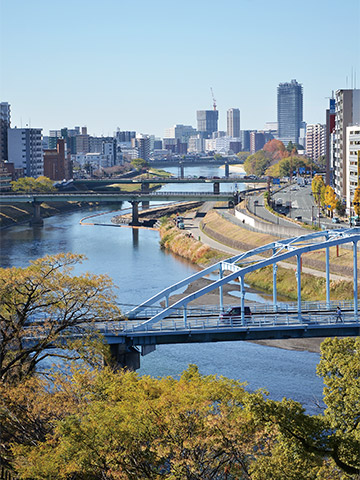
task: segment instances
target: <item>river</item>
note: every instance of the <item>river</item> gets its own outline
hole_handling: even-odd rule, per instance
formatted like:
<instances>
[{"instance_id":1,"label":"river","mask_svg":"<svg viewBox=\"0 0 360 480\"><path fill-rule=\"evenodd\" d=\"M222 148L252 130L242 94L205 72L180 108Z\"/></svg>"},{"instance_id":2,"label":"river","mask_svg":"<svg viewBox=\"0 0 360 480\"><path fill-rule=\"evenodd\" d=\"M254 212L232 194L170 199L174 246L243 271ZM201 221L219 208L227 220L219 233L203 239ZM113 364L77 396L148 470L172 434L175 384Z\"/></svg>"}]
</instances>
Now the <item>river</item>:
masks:
<instances>
[{"instance_id":1,"label":"river","mask_svg":"<svg viewBox=\"0 0 360 480\"><path fill-rule=\"evenodd\" d=\"M120 306L125 311L150 297L164 288L189 275L196 271L196 267L188 262L160 248L158 232L151 230L111 226L111 217L115 214L112 210L119 207L101 207L66 213L45 219L43 227L34 228L24 225L15 227L1 231L0 267L26 266L30 260L49 254L64 252L84 253L88 260L75 268L76 273L87 271L98 274L108 274L115 283ZM160 345L156 351L142 358L139 373L158 377L170 375L177 377L192 363L197 364L202 374L217 374L247 382L249 390L264 388L269 392L270 397L276 400L287 397L301 402L310 414L318 412L316 405L322 399L322 382L316 375L316 366L319 360L319 354L305 352L291 351L258 345L246 342L224 342L208 344ZM223 176L223 171L218 167L185 167L185 175ZM100 226L80 225L81 218L96 212L108 212L95 220L104 224ZM266 302L268 298L253 294L248 299ZM184 189L183 185L168 185L165 189L174 191L176 187ZM212 189L212 184L199 184L196 188ZM177 175L177 167L167 169ZM234 188L231 184L220 188ZM123 204L124 210L129 205Z\"/></svg>"}]
</instances>

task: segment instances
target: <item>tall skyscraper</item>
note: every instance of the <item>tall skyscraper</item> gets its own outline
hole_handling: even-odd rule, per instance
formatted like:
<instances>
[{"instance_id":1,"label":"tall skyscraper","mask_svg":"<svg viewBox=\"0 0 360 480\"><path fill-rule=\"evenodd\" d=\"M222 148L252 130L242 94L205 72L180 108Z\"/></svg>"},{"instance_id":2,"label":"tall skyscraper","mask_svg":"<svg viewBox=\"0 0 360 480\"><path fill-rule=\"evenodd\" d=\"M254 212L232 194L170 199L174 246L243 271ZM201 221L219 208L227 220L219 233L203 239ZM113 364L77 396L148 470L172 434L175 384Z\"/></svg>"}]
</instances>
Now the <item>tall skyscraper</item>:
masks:
<instances>
[{"instance_id":1,"label":"tall skyscraper","mask_svg":"<svg viewBox=\"0 0 360 480\"><path fill-rule=\"evenodd\" d=\"M240 137L240 110L236 108L232 108L227 111L227 135L231 137Z\"/></svg>"},{"instance_id":2,"label":"tall skyscraper","mask_svg":"<svg viewBox=\"0 0 360 480\"><path fill-rule=\"evenodd\" d=\"M360 124L360 89L336 90L335 99L335 140L333 166L334 186L335 192L338 196L340 198L346 201L347 167L346 166L347 149L346 140L346 126Z\"/></svg>"},{"instance_id":3,"label":"tall skyscraper","mask_svg":"<svg viewBox=\"0 0 360 480\"><path fill-rule=\"evenodd\" d=\"M205 137L203 138L210 138L213 132L216 132L218 129L218 110L201 110L197 112L197 131Z\"/></svg>"},{"instance_id":4,"label":"tall skyscraper","mask_svg":"<svg viewBox=\"0 0 360 480\"><path fill-rule=\"evenodd\" d=\"M0 105L0 161L8 160L8 147L7 142L8 137L7 132L10 127L10 105L6 102L1 102Z\"/></svg>"},{"instance_id":5,"label":"tall skyscraper","mask_svg":"<svg viewBox=\"0 0 360 480\"><path fill-rule=\"evenodd\" d=\"M300 129L303 119L303 94L302 85L295 80L291 80L291 83L280 83L277 90L277 107L278 129L278 138L286 145L290 142L299 143L299 137Z\"/></svg>"}]
</instances>

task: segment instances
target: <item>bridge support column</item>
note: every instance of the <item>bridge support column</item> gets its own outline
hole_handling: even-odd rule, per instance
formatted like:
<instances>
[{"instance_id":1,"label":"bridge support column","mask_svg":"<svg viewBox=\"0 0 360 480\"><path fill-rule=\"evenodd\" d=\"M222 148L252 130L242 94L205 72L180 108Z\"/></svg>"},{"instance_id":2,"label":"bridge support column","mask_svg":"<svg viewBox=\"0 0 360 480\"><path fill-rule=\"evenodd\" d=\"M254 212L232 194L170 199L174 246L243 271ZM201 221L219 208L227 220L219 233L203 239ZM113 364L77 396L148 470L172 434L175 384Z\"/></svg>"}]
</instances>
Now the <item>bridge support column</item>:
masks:
<instances>
[{"instance_id":1,"label":"bridge support column","mask_svg":"<svg viewBox=\"0 0 360 480\"><path fill-rule=\"evenodd\" d=\"M329 249L327 246L326 251L326 303L328 309L330 306L330 264L329 253Z\"/></svg>"},{"instance_id":2,"label":"bridge support column","mask_svg":"<svg viewBox=\"0 0 360 480\"><path fill-rule=\"evenodd\" d=\"M137 201L133 201L131 202L132 206L132 225L138 225L139 223L138 205L140 203Z\"/></svg>"},{"instance_id":3,"label":"bridge support column","mask_svg":"<svg viewBox=\"0 0 360 480\"><path fill-rule=\"evenodd\" d=\"M357 256L357 241L353 242L353 273L354 293L354 318L357 322L358 320L358 277Z\"/></svg>"},{"instance_id":4,"label":"bridge support column","mask_svg":"<svg viewBox=\"0 0 360 480\"><path fill-rule=\"evenodd\" d=\"M141 192L144 193L149 193L150 191L150 184L148 183L141 183ZM150 202L148 201L142 201L142 206L144 209L148 209L150 205Z\"/></svg>"},{"instance_id":5,"label":"bridge support column","mask_svg":"<svg viewBox=\"0 0 360 480\"><path fill-rule=\"evenodd\" d=\"M182 162L180 162L179 165L179 175L181 179L184 179L184 166Z\"/></svg>"},{"instance_id":6,"label":"bridge support column","mask_svg":"<svg viewBox=\"0 0 360 480\"><path fill-rule=\"evenodd\" d=\"M223 288L221 285L219 288L219 300L220 312L222 312L224 311L223 304ZM223 272L222 265L220 265L219 272L219 279L222 279L223 277Z\"/></svg>"},{"instance_id":7,"label":"bridge support column","mask_svg":"<svg viewBox=\"0 0 360 480\"><path fill-rule=\"evenodd\" d=\"M33 226L43 226L44 223L42 218L41 217L41 204L34 201L33 204L34 212L33 217L30 221L30 225Z\"/></svg>"},{"instance_id":8,"label":"bridge support column","mask_svg":"<svg viewBox=\"0 0 360 480\"><path fill-rule=\"evenodd\" d=\"M115 364L117 368L122 369L120 368L125 368L131 371L134 371L140 368L140 353L135 347L129 346L122 344L111 344L110 348L112 359Z\"/></svg>"},{"instance_id":9,"label":"bridge support column","mask_svg":"<svg viewBox=\"0 0 360 480\"><path fill-rule=\"evenodd\" d=\"M241 276L240 278L241 292L241 322L244 327L245 324L245 287L244 276Z\"/></svg>"},{"instance_id":10,"label":"bridge support column","mask_svg":"<svg viewBox=\"0 0 360 480\"><path fill-rule=\"evenodd\" d=\"M187 307L188 306L184 305L183 310L184 327L185 328L187 328Z\"/></svg>"},{"instance_id":11,"label":"bridge support column","mask_svg":"<svg viewBox=\"0 0 360 480\"><path fill-rule=\"evenodd\" d=\"M297 269L296 273L297 281L297 295L298 311L298 315L299 321L301 318L301 255L297 255Z\"/></svg>"},{"instance_id":12,"label":"bridge support column","mask_svg":"<svg viewBox=\"0 0 360 480\"><path fill-rule=\"evenodd\" d=\"M219 194L220 192L220 186L219 182L214 182L213 187L213 193L215 194Z\"/></svg>"},{"instance_id":13,"label":"bridge support column","mask_svg":"<svg viewBox=\"0 0 360 480\"><path fill-rule=\"evenodd\" d=\"M229 178L229 166L228 162L225 162L225 177L228 178Z\"/></svg>"},{"instance_id":14,"label":"bridge support column","mask_svg":"<svg viewBox=\"0 0 360 480\"><path fill-rule=\"evenodd\" d=\"M273 306L275 311L277 311L277 272L278 266L274 262L273 267Z\"/></svg>"}]
</instances>

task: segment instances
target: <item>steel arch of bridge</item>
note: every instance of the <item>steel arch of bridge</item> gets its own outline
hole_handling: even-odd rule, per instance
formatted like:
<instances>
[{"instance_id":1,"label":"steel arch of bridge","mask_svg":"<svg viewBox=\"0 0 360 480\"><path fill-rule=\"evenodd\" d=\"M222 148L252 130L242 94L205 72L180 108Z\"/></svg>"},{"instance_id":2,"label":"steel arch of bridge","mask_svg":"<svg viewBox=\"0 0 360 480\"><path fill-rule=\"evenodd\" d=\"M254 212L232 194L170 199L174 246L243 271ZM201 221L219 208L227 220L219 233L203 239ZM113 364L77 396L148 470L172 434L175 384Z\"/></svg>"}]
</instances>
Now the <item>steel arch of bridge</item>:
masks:
<instances>
[{"instance_id":1,"label":"steel arch of bridge","mask_svg":"<svg viewBox=\"0 0 360 480\"><path fill-rule=\"evenodd\" d=\"M251 272L270 265L273 265L273 303L275 312L278 304L277 297L277 263L296 256L297 262L296 274L297 284L297 311L299 319L301 319L301 255L307 252L326 249L326 305L330 306L330 276L329 253L330 247L351 243L353 243L354 320L358 322L358 285L357 246L360 239L360 227L356 227L317 232L274 242L231 257L226 260L219 262L176 283L165 289L128 312L129 319L134 318L146 308L164 299L167 307L134 329L142 330L148 325L154 324L181 308L183 312L185 327L187 316L187 309L190 302L218 288L220 309L223 310L223 286L235 279L239 278L241 290L241 304L242 324L245 325L245 284L244 279L245 275ZM169 298L172 293L200 278L204 277L215 271L219 271L218 279L209 285L200 289L169 306ZM268 254L270 251L270 256L258 259L258 255Z\"/></svg>"}]
</instances>

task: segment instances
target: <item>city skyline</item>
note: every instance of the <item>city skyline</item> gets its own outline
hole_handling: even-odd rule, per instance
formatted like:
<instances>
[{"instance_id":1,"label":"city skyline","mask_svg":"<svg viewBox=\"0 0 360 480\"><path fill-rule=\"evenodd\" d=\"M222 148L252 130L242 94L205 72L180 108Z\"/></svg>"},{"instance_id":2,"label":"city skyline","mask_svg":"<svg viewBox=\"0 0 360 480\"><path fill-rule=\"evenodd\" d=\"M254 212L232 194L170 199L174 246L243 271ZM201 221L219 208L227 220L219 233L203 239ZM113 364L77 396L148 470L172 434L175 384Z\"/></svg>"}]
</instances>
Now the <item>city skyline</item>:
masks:
<instances>
[{"instance_id":1,"label":"city skyline","mask_svg":"<svg viewBox=\"0 0 360 480\"><path fill-rule=\"evenodd\" d=\"M240 108L242 129L262 129L266 122L276 121L277 86L294 78L303 85L304 105L304 122L325 124L325 113L332 90L355 87L355 76L360 77L359 58L359 0L347 0L346 9L336 0L303 1L300 8L283 0L277 0L270 5L264 0L254 2L227 0L220 9L215 1L182 2L180 9L175 2L137 0L131 3L113 0L106 0L100 4L93 0L72 2L65 0L60 7L42 0L33 2L1 0L1 100L11 104L12 126L43 128L43 133L66 126L87 125L90 134L111 136L117 127L163 137L165 130L176 124L196 126L196 111L211 110L213 102L210 88L213 88L219 114L219 130L226 130L227 109Z\"/></svg>"}]
</instances>

